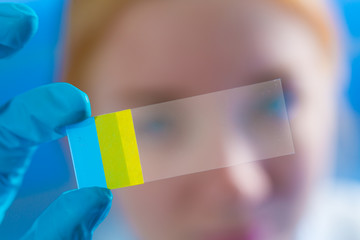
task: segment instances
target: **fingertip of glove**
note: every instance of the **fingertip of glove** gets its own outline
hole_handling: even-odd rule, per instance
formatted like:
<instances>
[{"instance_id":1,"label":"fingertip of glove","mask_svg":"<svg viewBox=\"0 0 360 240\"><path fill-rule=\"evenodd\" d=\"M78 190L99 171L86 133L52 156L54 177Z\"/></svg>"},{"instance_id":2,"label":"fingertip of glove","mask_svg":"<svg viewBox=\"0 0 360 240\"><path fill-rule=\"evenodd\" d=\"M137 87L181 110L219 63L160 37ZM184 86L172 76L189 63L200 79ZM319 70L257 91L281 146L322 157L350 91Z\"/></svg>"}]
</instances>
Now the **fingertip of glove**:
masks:
<instances>
[{"instance_id":1,"label":"fingertip of glove","mask_svg":"<svg viewBox=\"0 0 360 240\"><path fill-rule=\"evenodd\" d=\"M112 193L109 189L100 187L88 187L90 188L86 188L71 190L62 194L65 196L70 194L83 199L87 201L87 204L95 206L95 205L99 206L103 205L107 205L112 202L113 197Z\"/></svg>"},{"instance_id":2,"label":"fingertip of glove","mask_svg":"<svg viewBox=\"0 0 360 240\"><path fill-rule=\"evenodd\" d=\"M113 197L112 193L109 189L100 187L92 187L88 188L81 189L78 191L88 191L92 198L98 206L99 205L107 205L112 202Z\"/></svg>"},{"instance_id":3,"label":"fingertip of glove","mask_svg":"<svg viewBox=\"0 0 360 240\"><path fill-rule=\"evenodd\" d=\"M57 139L66 135L66 126L77 123L91 116L91 109L88 96L82 91L67 83L52 83L34 89L24 93L10 100L3 112L1 120L7 128L9 133L7 139L8 146L12 146L14 148L22 146L32 146L44 142Z\"/></svg>"},{"instance_id":4,"label":"fingertip of glove","mask_svg":"<svg viewBox=\"0 0 360 240\"><path fill-rule=\"evenodd\" d=\"M109 212L111 208L113 196L110 190L105 188L96 187L93 187L89 188L84 188L77 191L89 194L88 198L90 202L91 209L93 209L92 214L87 218L86 225L90 232L93 232L101 222L105 219Z\"/></svg>"},{"instance_id":5,"label":"fingertip of glove","mask_svg":"<svg viewBox=\"0 0 360 240\"><path fill-rule=\"evenodd\" d=\"M83 216L87 226L89 230L94 230L105 218L108 214L111 208L113 196L110 190L105 188L97 187L88 187L90 188L85 188L74 190L69 191L63 194L63 198L67 198L71 201L75 199L78 205L79 203L85 212L79 211L77 216Z\"/></svg>"},{"instance_id":6,"label":"fingertip of glove","mask_svg":"<svg viewBox=\"0 0 360 240\"><path fill-rule=\"evenodd\" d=\"M95 191L98 191L99 196L99 200L100 202L97 214L94 214L93 218L91 219L90 220L88 224L90 229L93 231L94 231L101 222L105 219L109 212L111 208L113 196L110 190L105 188L94 188Z\"/></svg>"},{"instance_id":7,"label":"fingertip of glove","mask_svg":"<svg viewBox=\"0 0 360 240\"><path fill-rule=\"evenodd\" d=\"M69 100L69 102L74 110L78 112L78 113L79 114L74 117L79 119L74 119L74 123L80 120L82 120L91 116L91 107L89 98L87 94L74 86L68 83L62 82L58 82L60 83L56 83L52 84L56 89L59 93L60 91L64 97L64 101Z\"/></svg>"},{"instance_id":8,"label":"fingertip of glove","mask_svg":"<svg viewBox=\"0 0 360 240\"><path fill-rule=\"evenodd\" d=\"M12 14L12 16L21 19L24 25L28 30L30 34L30 36L36 32L38 28L38 16L34 10L25 4L19 3L11 3L9 7L11 8L9 9L13 9Z\"/></svg>"},{"instance_id":9,"label":"fingertip of glove","mask_svg":"<svg viewBox=\"0 0 360 240\"><path fill-rule=\"evenodd\" d=\"M10 55L14 53L23 47L26 42L35 34L38 28L38 17L36 13L31 8L24 4L20 3L0 3L0 15L2 18L1 25L2 32L6 33L6 35L0 37L0 57L5 57Z\"/></svg>"},{"instance_id":10,"label":"fingertip of glove","mask_svg":"<svg viewBox=\"0 0 360 240\"><path fill-rule=\"evenodd\" d=\"M90 239L95 229L106 217L111 207L112 197L111 191L107 189L98 187L90 187L92 188L87 188L72 190L65 192L48 207L36 221L32 227L28 232L25 238L29 236L36 236L40 239L60 239Z\"/></svg>"}]
</instances>

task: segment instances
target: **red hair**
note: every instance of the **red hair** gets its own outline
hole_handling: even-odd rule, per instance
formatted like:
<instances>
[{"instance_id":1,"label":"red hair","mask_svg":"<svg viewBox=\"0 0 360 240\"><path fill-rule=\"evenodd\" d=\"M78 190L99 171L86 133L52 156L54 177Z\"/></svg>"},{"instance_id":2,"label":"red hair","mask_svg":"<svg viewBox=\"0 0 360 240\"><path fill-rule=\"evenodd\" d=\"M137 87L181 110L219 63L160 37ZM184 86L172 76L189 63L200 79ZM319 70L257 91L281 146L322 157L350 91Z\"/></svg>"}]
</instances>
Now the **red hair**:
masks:
<instances>
[{"instance_id":1,"label":"red hair","mask_svg":"<svg viewBox=\"0 0 360 240\"><path fill-rule=\"evenodd\" d=\"M69 82L78 87L82 82L81 74L84 70L84 66L87 62L97 45L108 28L109 24L120 11L125 11L130 4L139 1L137 0L73 0L70 5L69 20L70 23L68 27L67 50L65 81ZM272 0L281 7L298 15L310 25L324 47L325 58L331 64L335 64L337 55L337 41L335 33L335 29L331 21L332 19L326 5L319 0L308 1L302 0Z\"/></svg>"}]
</instances>

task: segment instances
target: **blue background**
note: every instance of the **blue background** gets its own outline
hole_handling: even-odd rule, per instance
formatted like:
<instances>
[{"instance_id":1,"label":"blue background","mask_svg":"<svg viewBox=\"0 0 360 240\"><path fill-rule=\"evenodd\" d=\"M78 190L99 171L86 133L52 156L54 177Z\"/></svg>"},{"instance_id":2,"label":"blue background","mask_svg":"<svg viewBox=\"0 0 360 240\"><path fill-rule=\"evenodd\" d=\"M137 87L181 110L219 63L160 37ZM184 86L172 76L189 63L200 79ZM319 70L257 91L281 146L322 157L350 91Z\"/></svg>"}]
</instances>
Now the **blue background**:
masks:
<instances>
[{"instance_id":1,"label":"blue background","mask_svg":"<svg viewBox=\"0 0 360 240\"><path fill-rule=\"evenodd\" d=\"M61 68L61 59L63 54L62 39L64 30L62 25L64 18L63 13L66 5L64 0L24 0L19 2L26 2L39 14L39 31L23 50L9 59L0 61L0 104L4 103L11 98L16 95L41 85L56 81L60 78ZM62 150L60 142L44 143L37 152L25 178L24 183L16 200L8 212L4 222L0 227L0 235L2 239L17 239L25 230L29 228L34 218L38 216L44 208L64 191L75 188L75 179L71 164L68 159L68 152ZM352 142L360 142L360 34L360 1L338 0L336 2L347 26L345 42L348 60L351 66L351 80L348 87L344 92L347 100L353 110L356 125L353 131ZM337 179L344 179L360 181L360 154L357 145L350 150L346 141L339 141L338 159L347 159L337 162L337 169L333 176Z\"/></svg>"}]
</instances>

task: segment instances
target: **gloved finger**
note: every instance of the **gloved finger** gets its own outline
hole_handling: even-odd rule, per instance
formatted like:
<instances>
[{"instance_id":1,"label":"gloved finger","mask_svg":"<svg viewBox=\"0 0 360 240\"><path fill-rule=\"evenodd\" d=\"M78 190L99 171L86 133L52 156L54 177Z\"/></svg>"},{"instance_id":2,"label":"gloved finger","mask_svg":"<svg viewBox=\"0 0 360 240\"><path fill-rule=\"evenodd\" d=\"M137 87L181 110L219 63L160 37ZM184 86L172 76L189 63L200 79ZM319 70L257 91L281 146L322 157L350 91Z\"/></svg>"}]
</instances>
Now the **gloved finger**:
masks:
<instances>
[{"instance_id":1,"label":"gloved finger","mask_svg":"<svg viewBox=\"0 0 360 240\"><path fill-rule=\"evenodd\" d=\"M112 198L111 191L107 189L94 187L95 188L84 188L79 190L75 190L65 193L52 203L42 214L36 221L26 235L21 239L26 240L30 240L34 239L39 240L45 240L86 239L91 239L95 229L104 219L110 210Z\"/></svg>"},{"instance_id":2,"label":"gloved finger","mask_svg":"<svg viewBox=\"0 0 360 240\"><path fill-rule=\"evenodd\" d=\"M0 3L0 58L3 58L9 56L17 51L22 48L27 41L32 37L37 30L38 26L38 18L35 12L29 7L23 4L15 3Z\"/></svg>"},{"instance_id":3,"label":"gloved finger","mask_svg":"<svg viewBox=\"0 0 360 240\"><path fill-rule=\"evenodd\" d=\"M75 123L84 119L91 115L90 104L87 95L78 89L71 85L66 83L54 83L37 88L16 97L4 105L0 107L0 223L6 210L12 201L21 182L35 148L40 143L56 139L64 136L64 132L62 128L67 125Z\"/></svg>"},{"instance_id":4,"label":"gloved finger","mask_svg":"<svg viewBox=\"0 0 360 240\"><path fill-rule=\"evenodd\" d=\"M90 105L88 97L85 93L73 86L67 83L53 83L36 88L18 96L11 100L0 108L0 125L1 129L0 144L4 146L8 149L15 149L33 146L43 142L57 139L64 136L63 126L75 123L88 117L90 117L91 113Z\"/></svg>"}]
</instances>

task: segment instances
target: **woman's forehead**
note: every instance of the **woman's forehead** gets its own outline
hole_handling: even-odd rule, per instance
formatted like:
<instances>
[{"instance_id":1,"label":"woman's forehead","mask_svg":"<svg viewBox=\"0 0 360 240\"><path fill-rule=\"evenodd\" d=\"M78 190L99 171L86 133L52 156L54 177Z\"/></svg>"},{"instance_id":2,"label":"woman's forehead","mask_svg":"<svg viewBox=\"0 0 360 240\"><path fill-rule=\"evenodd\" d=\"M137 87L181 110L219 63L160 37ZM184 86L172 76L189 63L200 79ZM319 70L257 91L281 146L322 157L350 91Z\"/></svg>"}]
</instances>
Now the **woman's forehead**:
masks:
<instances>
[{"instance_id":1,"label":"woman's forehead","mask_svg":"<svg viewBox=\"0 0 360 240\"><path fill-rule=\"evenodd\" d=\"M208 4L203 4L205 0L183 1L153 1L135 6L117 20L106 39L107 53L111 55L112 68L108 72L113 73L112 86L116 84L122 96L134 96L147 93L154 95L160 95L165 92L173 92L171 96L183 97L240 86L281 77L294 66L300 68L303 61L316 58L316 45L317 41L305 24L297 18L287 14L284 10L264 0L258 0L251 3L231 0L218 1L206 0ZM185 94L175 94L183 91Z\"/></svg>"}]
</instances>

